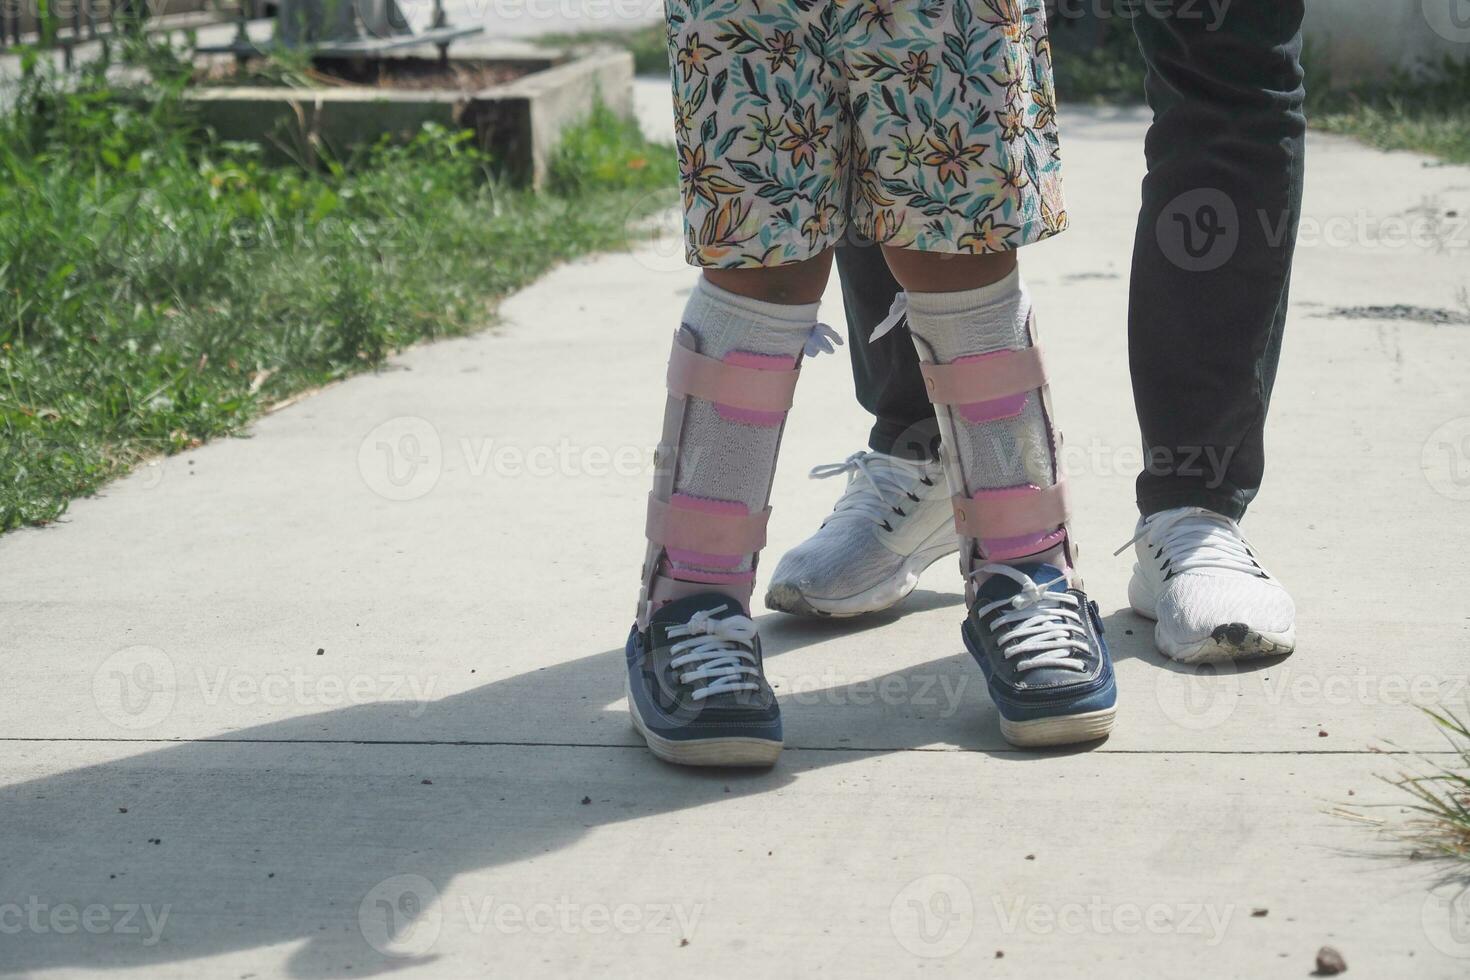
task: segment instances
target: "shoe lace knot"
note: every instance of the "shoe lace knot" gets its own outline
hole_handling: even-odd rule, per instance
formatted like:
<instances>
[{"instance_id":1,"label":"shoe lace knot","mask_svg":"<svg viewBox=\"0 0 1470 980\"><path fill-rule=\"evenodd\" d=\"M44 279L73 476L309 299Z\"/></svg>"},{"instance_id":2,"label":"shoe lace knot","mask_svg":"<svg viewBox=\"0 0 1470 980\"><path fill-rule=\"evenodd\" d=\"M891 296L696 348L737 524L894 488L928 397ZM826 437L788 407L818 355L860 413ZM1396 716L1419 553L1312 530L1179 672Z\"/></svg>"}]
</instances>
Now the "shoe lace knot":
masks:
<instances>
[{"instance_id":1,"label":"shoe lace knot","mask_svg":"<svg viewBox=\"0 0 1470 980\"><path fill-rule=\"evenodd\" d=\"M990 624L1006 660L1017 658L1016 669L1022 672L1044 667L1084 671L1090 666L1085 658L1091 649L1078 595L1052 588L1059 580L1040 584L1018 569L998 563L988 563L971 572L972 576L1004 575L1016 582L1020 589L1015 595L987 603L976 610L977 619L1003 609Z\"/></svg>"},{"instance_id":2,"label":"shoe lace knot","mask_svg":"<svg viewBox=\"0 0 1470 980\"><path fill-rule=\"evenodd\" d=\"M698 702L712 695L759 690L760 671L754 644L758 631L753 619L742 615L715 618L715 614L725 611L728 605L697 612L685 623L669 627L666 632L670 638L681 638L671 646L670 667L679 671L679 683L693 686L692 697Z\"/></svg>"}]
</instances>

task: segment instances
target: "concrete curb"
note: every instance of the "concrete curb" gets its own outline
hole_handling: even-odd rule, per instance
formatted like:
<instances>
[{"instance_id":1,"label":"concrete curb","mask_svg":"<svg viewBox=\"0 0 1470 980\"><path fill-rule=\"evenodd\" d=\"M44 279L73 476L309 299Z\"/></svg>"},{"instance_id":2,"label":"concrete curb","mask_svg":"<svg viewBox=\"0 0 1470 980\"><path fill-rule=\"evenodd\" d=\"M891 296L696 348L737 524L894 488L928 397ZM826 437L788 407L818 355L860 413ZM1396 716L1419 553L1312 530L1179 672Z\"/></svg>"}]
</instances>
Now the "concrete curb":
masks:
<instances>
[{"instance_id":1,"label":"concrete curb","mask_svg":"<svg viewBox=\"0 0 1470 980\"><path fill-rule=\"evenodd\" d=\"M626 51L597 49L580 52L560 65L554 51L545 58L500 59L534 66L533 72L510 83L476 92L377 90L358 87L310 90L257 87L199 88L185 97L199 107L204 120L222 139L262 143L278 155L309 162L325 149L339 156L384 137L407 138L427 123L475 130L478 144L502 164L511 181L541 185L550 156L565 129L586 116L596 96L616 112L626 114L632 111L633 58Z\"/></svg>"}]
</instances>

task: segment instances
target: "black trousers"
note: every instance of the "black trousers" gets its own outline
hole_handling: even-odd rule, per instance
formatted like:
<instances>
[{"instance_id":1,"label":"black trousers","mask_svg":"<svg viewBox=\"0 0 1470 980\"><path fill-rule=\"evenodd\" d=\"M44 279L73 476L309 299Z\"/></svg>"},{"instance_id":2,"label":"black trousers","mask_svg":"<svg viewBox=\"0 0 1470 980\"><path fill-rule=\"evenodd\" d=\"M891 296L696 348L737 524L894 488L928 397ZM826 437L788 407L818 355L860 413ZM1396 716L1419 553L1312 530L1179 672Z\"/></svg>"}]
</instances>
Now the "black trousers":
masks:
<instances>
[{"instance_id":1,"label":"black trousers","mask_svg":"<svg viewBox=\"0 0 1470 980\"><path fill-rule=\"evenodd\" d=\"M1136 498L1143 514L1186 505L1204 506L1233 518L1241 517L1260 487L1264 466L1263 431L1279 359L1302 194L1305 143L1304 92L1300 58L1304 0L1234 0L1217 22L1201 3L1139 3L1133 25L1148 68L1146 94L1154 116L1145 144L1147 170L1133 256L1128 325L1131 377L1144 451ZM848 316L857 399L877 418L869 439L872 450L912 457L932 456L938 442L931 409L907 331L893 331L873 345L866 341L899 290L877 247L843 244L836 256Z\"/></svg>"}]
</instances>

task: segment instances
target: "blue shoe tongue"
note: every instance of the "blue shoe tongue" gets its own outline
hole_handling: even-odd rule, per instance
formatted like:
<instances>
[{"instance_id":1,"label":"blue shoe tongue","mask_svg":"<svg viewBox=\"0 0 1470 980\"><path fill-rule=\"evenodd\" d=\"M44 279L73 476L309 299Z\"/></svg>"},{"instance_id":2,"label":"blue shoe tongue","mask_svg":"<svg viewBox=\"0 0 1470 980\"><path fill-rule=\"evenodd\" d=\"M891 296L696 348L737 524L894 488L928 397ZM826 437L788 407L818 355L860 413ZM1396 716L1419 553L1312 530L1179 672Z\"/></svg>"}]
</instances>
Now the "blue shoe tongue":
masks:
<instances>
[{"instance_id":1,"label":"blue shoe tongue","mask_svg":"<svg viewBox=\"0 0 1470 980\"><path fill-rule=\"evenodd\" d=\"M712 615L714 619L722 619L737 615L744 615L743 609L739 601L715 590L690 596L671 602L655 611L650 618L650 625L672 626L685 623L698 612L715 609L723 605L726 609Z\"/></svg>"},{"instance_id":2,"label":"blue shoe tongue","mask_svg":"<svg viewBox=\"0 0 1470 980\"><path fill-rule=\"evenodd\" d=\"M1021 590L1021 585L1008 576L1000 574L992 574L982 585L977 594L978 599L984 602L995 601L1012 597ZM1010 564L1009 566L1029 577L1032 581L1043 585L1061 580L1064 588L1065 580L1062 571L1054 565L1043 563Z\"/></svg>"}]
</instances>

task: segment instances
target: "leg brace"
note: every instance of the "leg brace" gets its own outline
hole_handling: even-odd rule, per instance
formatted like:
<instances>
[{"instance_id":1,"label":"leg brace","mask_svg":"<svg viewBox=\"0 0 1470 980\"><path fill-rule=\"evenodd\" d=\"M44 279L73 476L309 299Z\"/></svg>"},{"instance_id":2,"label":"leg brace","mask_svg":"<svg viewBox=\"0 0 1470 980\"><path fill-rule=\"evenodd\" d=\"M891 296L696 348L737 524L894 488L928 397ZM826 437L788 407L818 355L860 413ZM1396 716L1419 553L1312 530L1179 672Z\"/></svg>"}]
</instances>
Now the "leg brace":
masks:
<instances>
[{"instance_id":1,"label":"leg brace","mask_svg":"<svg viewBox=\"0 0 1470 980\"><path fill-rule=\"evenodd\" d=\"M986 562L1008 562L1060 548L1069 572L1075 565L1075 554L1066 527L1069 516L1066 488L1057 463L1060 438L1050 424L1052 414L1043 358L1035 336L1034 315L1026 322L1031 344L1025 348L957 357L945 365L936 362L932 346L911 330L921 363L920 368L940 426L943 462L953 498L956 528L962 540L961 566L967 580L967 595L976 586L970 573ZM959 429L1019 418L1032 398L1039 400L1055 480L1048 485L1027 481L1011 486L969 490L959 451Z\"/></svg>"},{"instance_id":2,"label":"leg brace","mask_svg":"<svg viewBox=\"0 0 1470 980\"><path fill-rule=\"evenodd\" d=\"M765 544L770 508L764 505L754 511L744 503L677 491L688 471L722 451L721 445L687 446L687 422L694 399L710 403L728 424L774 430L777 448L800 372L800 356L767 355L736 351L718 359L699 354L696 334L683 326L675 336L667 373L668 395L662 435L656 455L655 484L648 501L647 524L648 549L643 569L643 585L638 607L638 622L644 628L652 611L666 602L704 591L720 591L738 600L748 614L755 573L755 555ZM765 480L764 497L769 498L771 477ZM770 459L770 473L774 474L774 458Z\"/></svg>"}]
</instances>

